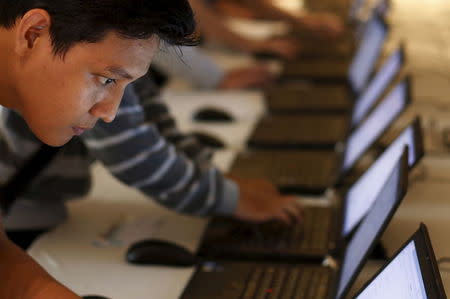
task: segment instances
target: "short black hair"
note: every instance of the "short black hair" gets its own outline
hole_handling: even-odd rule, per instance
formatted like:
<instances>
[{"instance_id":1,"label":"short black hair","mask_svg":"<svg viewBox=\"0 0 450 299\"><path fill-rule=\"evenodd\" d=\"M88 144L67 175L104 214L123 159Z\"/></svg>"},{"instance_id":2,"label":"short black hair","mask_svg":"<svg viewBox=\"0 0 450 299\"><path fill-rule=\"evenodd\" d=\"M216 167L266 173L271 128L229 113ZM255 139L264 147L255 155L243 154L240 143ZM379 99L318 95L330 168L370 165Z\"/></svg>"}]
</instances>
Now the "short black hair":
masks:
<instances>
[{"instance_id":1,"label":"short black hair","mask_svg":"<svg viewBox=\"0 0 450 299\"><path fill-rule=\"evenodd\" d=\"M0 0L0 26L11 28L16 24L17 20L25 15L27 11L37 8L45 9L53 19L50 30L54 54L63 56L74 44L82 42L92 43L100 41L110 32L115 32L124 38L137 39L146 39L156 35L164 42L171 45L183 46L194 46L198 40L194 37L195 27L195 22L192 10L187 0Z\"/></svg>"}]
</instances>

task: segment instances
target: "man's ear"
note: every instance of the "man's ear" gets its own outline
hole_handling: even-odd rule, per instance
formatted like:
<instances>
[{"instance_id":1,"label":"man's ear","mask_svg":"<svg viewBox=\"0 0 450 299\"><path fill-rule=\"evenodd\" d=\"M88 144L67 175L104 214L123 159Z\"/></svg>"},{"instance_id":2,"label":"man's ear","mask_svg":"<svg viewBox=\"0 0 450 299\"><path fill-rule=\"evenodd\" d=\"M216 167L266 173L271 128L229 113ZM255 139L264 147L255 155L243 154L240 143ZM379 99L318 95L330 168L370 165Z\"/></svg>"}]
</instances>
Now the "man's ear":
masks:
<instances>
[{"instance_id":1,"label":"man's ear","mask_svg":"<svg viewBox=\"0 0 450 299\"><path fill-rule=\"evenodd\" d=\"M44 38L49 39L49 31L51 23L51 18L47 11L40 9L32 9L25 14L22 18L18 20L16 25L15 48L15 52L20 56L25 56L33 50L41 39Z\"/></svg>"}]
</instances>

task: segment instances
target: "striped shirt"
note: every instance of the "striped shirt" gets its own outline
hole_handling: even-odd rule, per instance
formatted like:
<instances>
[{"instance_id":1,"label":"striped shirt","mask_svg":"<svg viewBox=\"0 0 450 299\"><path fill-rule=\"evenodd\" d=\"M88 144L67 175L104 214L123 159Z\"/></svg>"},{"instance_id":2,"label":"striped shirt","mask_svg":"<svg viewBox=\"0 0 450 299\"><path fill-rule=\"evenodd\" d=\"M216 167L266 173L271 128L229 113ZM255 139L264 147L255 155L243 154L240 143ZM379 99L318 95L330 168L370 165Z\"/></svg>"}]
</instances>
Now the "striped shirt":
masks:
<instances>
[{"instance_id":1,"label":"striped shirt","mask_svg":"<svg viewBox=\"0 0 450 299\"><path fill-rule=\"evenodd\" d=\"M170 116L167 107L162 103L156 88L148 78L145 77L126 89L115 120L110 125L100 120L94 129L88 131L78 138L72 139L27 190L23 199L19 201L5 220L6 229L31 229L52 227L65 219L64 200L85 195L91 187L91 179L89 167L93 161L100 161L112 175L122 182L139 190L166 207L179 212L198 216L221 215L231 215L236 207L239 195L239 191L235 183L227 179L209 163L211 151L199 145L193 137L182 135L176 128L176 123ZM23 119L15 112L9 109L3 108L0 117L0 158L0 179L5 180L14 173L27 158L38 149L40 142L31 132Z\"/></svg>"}]
</instances>

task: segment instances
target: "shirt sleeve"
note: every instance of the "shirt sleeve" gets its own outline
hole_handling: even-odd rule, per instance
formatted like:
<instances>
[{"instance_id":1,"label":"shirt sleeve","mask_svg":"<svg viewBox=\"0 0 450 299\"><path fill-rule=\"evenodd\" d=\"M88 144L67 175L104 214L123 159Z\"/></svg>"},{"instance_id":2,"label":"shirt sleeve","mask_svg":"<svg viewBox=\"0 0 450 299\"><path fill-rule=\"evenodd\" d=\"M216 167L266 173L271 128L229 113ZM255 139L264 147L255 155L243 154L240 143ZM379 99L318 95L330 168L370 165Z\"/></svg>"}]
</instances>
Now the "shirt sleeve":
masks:
<instances>
[{"instance_id":1,"label":"shirt sleeve","mask_svg":"<svg viewBox=\"0 0 450 299\"><path fill-rule=\"evenodd\" d=\"M239 192L237 185L224 177L218 170L212 167L200 167L161 135L155 122L147 122L144 109L131 85L126 90L116 118L113 122L109 124L99 121L95 128L82 135L82 139L95 159L101 161L112 174L125 184L136 188L165 206L179 212L202 216L217 214L224 215L229 215L233 213L238 202Z\"/></svg>"},{"instance_id":2,"label":"shirt sleeve","mask_svg":"<svg viewBox=\"0 0 450 299\"><path fill-rule=\"evenodd\" d=\"M159 69L171 76L180 77L189 82L196 87L207 89L215 89L223 79L225 74L224 70L206 54L200 49L196 47L180 47L166 46L157 54L153 63Z\"/></svg>"}]
</instances>

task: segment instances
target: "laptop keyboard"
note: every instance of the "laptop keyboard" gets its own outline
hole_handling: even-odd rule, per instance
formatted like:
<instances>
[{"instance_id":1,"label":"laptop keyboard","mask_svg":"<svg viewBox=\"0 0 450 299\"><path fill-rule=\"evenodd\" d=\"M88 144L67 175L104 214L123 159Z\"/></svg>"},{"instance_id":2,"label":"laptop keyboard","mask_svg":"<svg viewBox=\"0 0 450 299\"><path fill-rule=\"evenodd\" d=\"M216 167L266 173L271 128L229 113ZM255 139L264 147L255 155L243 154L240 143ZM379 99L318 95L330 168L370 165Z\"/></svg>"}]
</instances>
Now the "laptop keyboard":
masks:
<instances>
[{"instance_id":1,"label":"laptop keyboard","mask_svg":"<svg viewBox=\"0 0 450 299\"><path fill-rule=\"evenodd\" d=\"M306 146L311 145L332 147L336 142L344 140L348 132L348 117L343 115L293 115L273 116L262 119L258 124L249 140L249 144L256 147L260 146L279 147L293 145Z\"/></svg>"},{"instance_id":2,"label":"laptop keyboard","mask_svg":"<svg viewBox=\"0 0 450 299\"><path fill-rule=\"evenodd\" d=\"M255 225L253 234L253 238L246 238L241 240L249 246L254 247L261 246L271 248L282 248L290 251L317 250L322 250L328 248L329 232L331 224L331 209L327 208L308 208L305 212L304 221L300 224L287 227L279 223L271 222L265 224Z\"/></svg>"},{"instance_id":3,"label":"laptop keyboard","mask_svg":"<svg viewBox=\"0 0 450 299\"><path fill-rule=\"evenodd\" d=\"M250 256L254 258L261 254L264 256L274 256L274 258L290 258L298 256L311 254L319 256L328 253L330 246L330 237L331 233L334 209L327 207L309 207L305 209L305 215L302 223L288 227L282 224L275 222L269 222L262 224L251 224L225 219L216 219L211 223L206 232L201 251L207 255L211 254L215 255L224 256L230 255L232 256L241 255Z\"/></svg>"},{"instance_id":4,"label":"laptop keyboard","mask_svg":"<svg viewBox=\"0 0 450 299\"><path fill-rule=\"evenodd\" d=\"M255 267L250 274L244 290L239 299L266 299L270 298L285 299L292 299L296 298L303 299L315 299L326 298L330 282L330 272L328 268L317 266L299 266L285 267L260 265Z\"/></svg>"}]
</instances>

